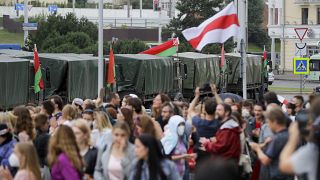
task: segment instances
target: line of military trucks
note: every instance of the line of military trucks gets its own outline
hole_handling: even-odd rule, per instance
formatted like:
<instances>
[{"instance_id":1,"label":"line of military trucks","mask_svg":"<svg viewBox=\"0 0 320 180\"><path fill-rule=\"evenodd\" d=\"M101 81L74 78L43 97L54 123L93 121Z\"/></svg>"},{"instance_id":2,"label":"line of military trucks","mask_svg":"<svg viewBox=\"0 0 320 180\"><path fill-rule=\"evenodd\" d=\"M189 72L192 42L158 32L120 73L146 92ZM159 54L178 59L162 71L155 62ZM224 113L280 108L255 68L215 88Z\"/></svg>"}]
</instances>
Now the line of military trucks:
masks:
<instances>
[{"instance_id":1,"label":"line of military trucks","mask_svg":"<svg viewBox=\"0 0 320 180\"><path fill-rule=\"evenodd\" d=\"M189 100L193 97L194 89L198 86L202 86L206 83L215 83L220 92L228 92L242 95L241 58L239 54L233 53L225 55L226 63L226 70L221 74L220 61L219 55L204 54L192 52L183 52L170 57L161 57L152 55L140 54L115 54L115 64L116 84L114 88L121 96L131 93L138 95L147 104L151 102L153 97L159 93L168 93L172 98ZM98 58L88 54L64 54L40 53L39 55L45 89L36 95L34 92L34 80L33 53L29 52L14 50L0 50L0 110L10 109L16 106L30 102L36 103L52 95L60 95L66 102L70 102L75 98L96 98L98 90L97 80L98 78ZM254 99L259 100L268 88L266 70L261 56L249 54L247 60L247 88L248 97ZM108 61L106 57L105 68L107 71Z\"/></svg>"}]
</instances>

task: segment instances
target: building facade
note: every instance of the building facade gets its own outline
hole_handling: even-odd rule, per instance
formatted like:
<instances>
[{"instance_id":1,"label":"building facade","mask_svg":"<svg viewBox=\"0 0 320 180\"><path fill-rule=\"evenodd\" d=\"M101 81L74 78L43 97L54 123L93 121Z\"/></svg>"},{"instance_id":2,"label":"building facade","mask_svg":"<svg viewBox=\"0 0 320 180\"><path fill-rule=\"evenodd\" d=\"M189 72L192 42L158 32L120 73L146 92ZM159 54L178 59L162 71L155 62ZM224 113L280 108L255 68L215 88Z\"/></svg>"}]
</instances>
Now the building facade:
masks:
<instances>
[{"instance_id":1,"label":"building facade","mask_svg":"<svg viewBox=\"0 0 320 180\"><path fill-rule=\"evenodd\" d=\"M281 58L280 62L274 62L280 65L280 70L287 71L293 71L293 57L309 57L314 54L319 54L320 29L320 0L268 0L268 33L272 40L279 39L281 40L281 50L280 54ZM303 40L300 42L299 36L302 38L304 36ZM297 35L296 31L300 33Z\"/></svg>"}]
</instances>

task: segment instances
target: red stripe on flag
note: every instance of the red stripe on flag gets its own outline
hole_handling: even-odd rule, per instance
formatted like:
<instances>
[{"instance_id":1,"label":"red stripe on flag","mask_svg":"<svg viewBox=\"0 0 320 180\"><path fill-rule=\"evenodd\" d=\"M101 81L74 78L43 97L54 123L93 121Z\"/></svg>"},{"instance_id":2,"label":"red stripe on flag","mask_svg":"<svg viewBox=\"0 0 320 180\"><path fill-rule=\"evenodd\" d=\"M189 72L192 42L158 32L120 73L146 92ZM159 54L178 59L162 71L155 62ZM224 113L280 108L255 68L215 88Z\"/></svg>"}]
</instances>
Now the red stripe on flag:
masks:
<instances>
[{"instance_id":1,"label":"red stripe on flag","mask_svg":"<svg viewBox=\"0 0 320 180\"><path fill-rule=\"evenodd\" d=\"M148 54L155 55L160 53L176 45L174 44L175 40L176 39L171 39L173 40L170 40L164 43L149 49L145 51L138 53L141 54Z\"/></svg>"},{"instance_id":2,"label":"red stripe on flag","mask_svg":"<svg viewBox=\"0 0 320 180\"><path fill-rule=\"evenodd\" d=\"M236 24L234 25L240 26L239 23L238 19L236 14L232 14L230 15L222 16L213 21L205 27L199 36L190 40L189 41L193 48L196 49L196 48L205 35L207 33L213 30L218 29L226 29L232 25Z\"/></svg>"},{"instance_id":3,"label":"red stripe on flag","mask_svg":"<svg viewBox=\"0 0 320 180\"><path fill-rule=\"evenodd\" d=\"M40 67L40 62L37 50L37 48L34 48L34 68L35 74L36 74ZM44 85L42 77L41 78L39 84L40 89L44 89Z\"/></svg>"},{"instance_id":4,"label":"red stripe on flag","mask_svg":"<svg viewBox=\"0 0 320 180\"><path fill-rule=\"evenodd\" d=\"M114 58L113 49L110 47L109 59L108 70L107 82L108 84L112 84L115 83L114 74Z\"/></svg>"},{"instance_id":5,"label":"red stripe on flag","mask_svg":"<svg viewBox=\"0 0 320 180\"><path fill-rule=\"evenodd\" d=\"M225 63L225 57L224 44L222 44L221 51L221 62L220 67L223 68Z\"/></svg>"}]
</instances>

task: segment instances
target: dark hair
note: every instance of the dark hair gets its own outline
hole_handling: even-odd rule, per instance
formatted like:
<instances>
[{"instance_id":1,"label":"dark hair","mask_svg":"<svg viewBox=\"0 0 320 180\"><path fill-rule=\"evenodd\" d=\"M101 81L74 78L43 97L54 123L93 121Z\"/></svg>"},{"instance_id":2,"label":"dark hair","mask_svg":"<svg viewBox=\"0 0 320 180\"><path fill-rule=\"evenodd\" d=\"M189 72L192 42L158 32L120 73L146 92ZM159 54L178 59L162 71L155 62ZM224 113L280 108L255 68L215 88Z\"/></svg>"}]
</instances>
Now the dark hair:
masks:
<instances>
[{"instance_id":1,"label":"dark hair","mask_svg":"<svg viewBox=\"0 0 320 180\"><path fill-rule=\"evenodd\" d=\"M232 111L231 106L227 104L223 103L221 104L224 108L225 114L227 111L230 117L232 113Z\"/></svg>"},{"instance_id":2,"label":"dark hair","mask_svg":"<svg viewBox=\"0 0 320 180\"><path fill-rule=\"evenodd\" d=\"M266 111L265 116L265 117L270 120L268 121L275 122L278 124L282 125L286 125L287 123L287 119L285 115L280 107L272 107Z\"/></svg>"},{"instance_id":3,"label":"dark hair","mask_svg":"<svg viewBox=\"0 0 320 180\"><path fill-rule=\"evenodd\" d=\"M52 115L54 112L55 107L54 109L54 103L48 100L47 100L43 102L42 101L42 105L43 107L49 115Z\"/></svg>"},{"instance_id":4,"label":"dark hair","mask_svg":"<svg viewBox=\"0 0 320 180\"><path fill-rule=\"evenodd\" d=\"M189 103L185 102L182 102L181 106L182 110L184 107L189 108Z\"/></svg>"},{"instance_id":5,"label":"dark hair","mask_svg":"<svg viewBox=\"0 0 320 180\"><path fill-rule=\"evenodd\" d=\"M26 131L27 134L31 140L33 140L35 136L34 131L34 125L29 111L26 107L20 106L15 108L14 107L13 114L18 117L17 118L15 129L15 133L18 134L23 131Z\"/></svg>"},{"instance_id":6,"label":"dark hair","mask_svg":"<svg viewBox=\"0 0 320 180\"><path fill-rule=\"evenodd\" d=\"M128 125L130 128L131 132L133 132L135 128L135 126L133 120L133 113L131 109L125 108L121 108L120 110L122 114L123 115L125 120L124 120Z\"/></svg>"},{"instance_id":7,"label":"dark hair","mask_svg":"<svg viewBox=\"0 0 320 180\"><path fill-rule=\"evenodd\" d=\"M57 95L54 95L50 97L49 100L51 100L51 98L54 102L54 103L58 105L58 109L61 111L63 108L63 102L61 97Z\"/></svg>"},{"instance_id":8,"label":"dark hair","mask_svg":"<svg viewBox=\"0 0 320 180\"><path fill-rule=\"evenodd\" d=\"M214 115L216 110L217 104L212 98L207 98L204 102L204 106L206 113L210 115Z\"/></svg>"},{"instance_id":9,"label":"dark hair","mask_svg":"<svg viewBox=\"0 0 320 180\"><path fill-rule=\"evenodd\" d=\"M242 128L242 126L245 122L242 117L240 113L238 112L232 112L231 117L238 122L240 127Z\"/></svg>"},{"instance_id":10,"label":"dark hair","mask_svg":"<svg viewBox=\"0 0 320 180\"><path fill-rule=\"evenodd\" d=\"M257 103L253 105L256 106L260 106L264 112L266 109L265 105L261 103Z\"/></svg>"},{"instance_id":11,"label":"dark hair","mask_svg":"<svg viewBox=\"0 0 320 180\"><path fill-rule=\"evenodd\" d=\"M303 107L304 101L304 100L303 96L299 95L297 95L292 98L294 98L298 100L299 100L300 105L302 105Z\"/></svg>"},{"instance_id":12,"label":"dark hair","mask_svg":"<svg viewBox=\"0 0 320 180\"><path fill-rule=\"evenodd\" d=\"M138 98L129 98L128 101L128 105L132 106L134 110L137 114L140 114L142 111L142 103L140 99Z\"/></svg>"},{"instance_id":13,"label":"dark hair","mask_svg":"<svg viewBox=\"0 0 320 180\"><path fill-rule=\"evenodd\" d=\"M296 108L295 104L291 103L288 103L287 105L287 109L292 109L292 115L294 116L296 112L295 113L295 108Z\"/></svg>"},{"instance_id":14,"label":"dark hair","mask_svg":"<svg viewBox=\"0 0 320 180\"><path fill-rule=\"evenodd\" d=\"M96 106L95 105L90 103L91 104L87 104L84 110L84 111L88 109L95 110L96 108Z\"/></svg>"},{"instance_id":15,"label":"dark hair","mask_svg":"<svg viewBox=\"0 0 320 180\"><path fill-rule=\"evenodd\" d=\"M242 107L240 103L233 103L231 107L234 106L236 106L238 110L237 111L240 115L241 117L242 111Z\"/></svg>"},{"instance_id":16,"label":"dark hair","mask_svg":"<svg viewBox=\"0 0 320 180\"><path fill-rule=\"evenodd\" d=\"M38 114L37 116L36 114L34 121L35 119L35 125L36 129L41 130L42 126L44 126L47 122L48 124L48 119L46 115L44 114Z\"/></svg>"},{"instance_id":17,"label":"dark hair","mask_svg":"<svg viewBox=\"0 0 320 180\"><path fill-rule=\"evenodd\" d=\"M111 102L112 99L116 99L117 97L117 93L111 92L106 96L106 102Z\"/></svg>"},{"instance_id":18,"label":"dark hair","mask_svg":"<svg viewBox=\"0 0 320 180\"><path fill-rule=\"evenodd\" d=\"M161 109L161 111L164 107L168 107L170 108L170 112L174 114L172 115L181 115L181 111L178 106L170 101L165 102L162 106Z\"/></svg>"},{"instance_id":19,"label":"dark hair","mask_svg":"<svg viewBox=\"0 0 320 180\"><path fill-rule=\"evenodd\" d=\"M149 171L149 175L150 179L157 179L166 180L167 178L164 173L162 169L161 163L164 159L164 157L162 153L161 152L160 144L159 143L155 138L148 134L142 134L141 136L137 138L147 149L148 147L148 155L147 162ZM139 180L141 179L142 175L142 169L144 162L144 160L140 159L137 164L136 171L134 179Z\"/></svg>"},{"instance_id":20,"label":"dark hair","mask_svg":"<svg viewBox=\"0 0 320 180\"><path fill-rule=\"evenodd\" d=\"M251 110L252 112L253 108L253 103L251 101L247 100L245 100L244 102L243 100L242 107L249 107Z\"/></svg>"},{"instance_id":21,"label":"dark hair","mask_svg":"<svg viewBox=\"0 0 320 180\"><path fill-rule=\"evenodd\" d=\"M110 107L106 109L107 114L110 115L111 118L113 119L117 119L117 112L114 108Z\"/></svg>"},{"instance_id":22,"label":"dark hair","mask_svg":"<svg viewBox=\"0 0 320 180\"><path fill-rule=\"evenodd\" d=\"M264 99L267 104L267 105L273 103L278 104L276 105L280 105L281 104L279 100L278 99L277 94L274 92L266 92L268 93L264 94Z\"/></svg>"},{"instance_id":23,"label":"dark hair","mask_svg":"<svg viewBox=\"0 0 320 180\"><path fill-rule=\"evenodd\" d=\"M159 95L162 103L169 102L171 101L170 97L166 94L162 93L159 94Z\"/></svg>"},{"instance_id":24,"label":"dark hair","mask_svg":"<svg viewBox=\"0 0 320 180\"><path fill-rule=\"evenodd\" d=\"M195 180L210 180L214 179L229 180L236 180L241 179L239 175L238 166L236 162L231 160L219 159L215 159L214 161L210 159L201 162L197 168L195 174Z\"/></svg>"}]
</instances>

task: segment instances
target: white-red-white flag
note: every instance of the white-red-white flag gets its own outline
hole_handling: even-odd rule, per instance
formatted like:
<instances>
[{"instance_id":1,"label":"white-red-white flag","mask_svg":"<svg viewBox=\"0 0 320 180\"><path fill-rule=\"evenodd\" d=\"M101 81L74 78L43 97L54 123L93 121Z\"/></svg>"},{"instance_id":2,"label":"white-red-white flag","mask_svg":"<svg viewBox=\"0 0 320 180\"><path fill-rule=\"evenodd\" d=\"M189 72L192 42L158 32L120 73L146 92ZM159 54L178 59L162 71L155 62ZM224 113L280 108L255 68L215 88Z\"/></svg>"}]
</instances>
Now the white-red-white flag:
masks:
<instances>
[{"instance_id":1,"label":"white-red-white flag","mask_svg":"<svg viewBox=\"0 0 320 180\"><path fill-rule=\"evenodd\" d=\"M240 29L239 20L238 22L237 12L233 2L229 3L224 9L212 17L203 22L198 27L194 27L186 29L181 32L184 36L189 42L194 49L201 51L204 46L211 43L223 43L231 37L233 36L237 36Z\"/></svg>"}]
</instances>

